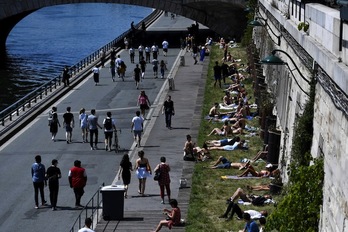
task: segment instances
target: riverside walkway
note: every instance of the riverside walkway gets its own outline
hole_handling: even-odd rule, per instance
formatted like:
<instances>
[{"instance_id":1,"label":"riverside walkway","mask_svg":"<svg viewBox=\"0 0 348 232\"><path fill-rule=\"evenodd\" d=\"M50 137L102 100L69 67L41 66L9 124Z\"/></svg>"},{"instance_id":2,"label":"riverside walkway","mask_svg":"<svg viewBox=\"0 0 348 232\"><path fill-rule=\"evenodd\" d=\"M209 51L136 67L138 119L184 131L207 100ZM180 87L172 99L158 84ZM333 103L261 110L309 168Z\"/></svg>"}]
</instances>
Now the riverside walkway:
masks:
<instances>
[{"instance_id":1,"label":"riverside walkway","mask_svg":"<svg viewBox=\"0 0 348 232\"><path fill-rule=\"evenodd\" d=\"M207 64L194 65L191 55L182 50L169 47L169 52L167 57L163 56L160 48L159 60L166 60L168 69L165 74L175 78L175 90L170 91L168 87L168 79L153 79L152 64L147 65L145 79L141 82L139 91L135 88L135 84L131 76L135 65L130 63L128 51L122 50L119 54L128 66L125 81L116 78L116 82L112 82L108 62L101 70L100 84L96 87L91 76L72 89L69 93L54 104L58 109L59 119L62 125L62 116L67 106L71 106L75 119L75 126L71 145L65 142L65 133L63 128L59 128L56 142L52 142L47 123L47 114L42 114L29 124L9 141L0 147L0 172L1 196L0 231L46 231L65 232L69 230L80 211L74 208L74 195L69 186L67 175L69 170L73 165L74 160L79 159L86 170L88 178L85 194L81 200L84 205L102 184L122 184L116 177L122 156L126 151L129 155L133 164L137 156L137 152L143 149L153 169L159 161L160 156L165 156L171 167L171 180L172 198L178 199L179 205L183 211L182 218L186 217L189 200L190 188L179 189L180 178L186 178L190 187L192 171L194 163L182 161L182 148L186 138L186 134L191 134L196 140L200 123ZM163 206L160 201L158 184L152 178L147 180L145 197L140 197L137 192L138 180L133 172L131 183L129 187L128 196L124 203L124 220L118 221L106 221L100 219L94 231L147 231L154 230L159 220L163 219L162 208L170 208L168 202ZM116 121L117 127L122 130L119 139L122 152L116 153L104 151L104 135L99 129L99 150L90 150L89 144L82 143L81 134L78 125L78 112L81 107L85 108L88 113L95 108L99 117L100 125L107 111L111 111ZM48 205L38 209L34 209L33 190L30 173L30 168L36 154L42 155L42 163L49 167L52 159L58 159L62 173L57 211L52 211ZM130 129L132 118L138 108L136 104L140 90L145 90L152 104L146 116L145 128L141 148L135 147ZM161 113L162 104L169 93L175 104L175 114L172 124L173 130L168 130L165 126L164 117ZM172 20L168 17L163 16L147 30L158 27L170 28L172 26L185 28L190 25L193 21L179 16ZM179 66L180 56L185 57L185 66ZM48 188L44 193L49 204ZM177 231L184 231L183 227L177 227Z\"/></svg>"}]
</instances>

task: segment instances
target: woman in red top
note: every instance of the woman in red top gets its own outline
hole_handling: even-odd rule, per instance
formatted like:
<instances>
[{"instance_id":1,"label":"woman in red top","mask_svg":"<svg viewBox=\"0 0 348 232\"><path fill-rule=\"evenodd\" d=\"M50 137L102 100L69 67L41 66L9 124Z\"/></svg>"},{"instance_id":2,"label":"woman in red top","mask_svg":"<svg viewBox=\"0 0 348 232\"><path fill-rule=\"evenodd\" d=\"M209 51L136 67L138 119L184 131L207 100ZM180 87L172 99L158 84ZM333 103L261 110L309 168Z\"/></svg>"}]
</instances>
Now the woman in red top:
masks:
<instances>
[{"instance_id":1,"label":"woman in red top","mask_svg":"<svg viewBox=\"0 0 348 232\"><path fill-rule=\"evenodd\" d=\"M144 119L145 119L145 111L147 108L148 110L150 105L151 105L149 100L146 94L145 95L145 91L142 90L139 95L137 105L140 106L141 113Z\"/></svg>"},{"instance_id":2,"label":"woman in red top","mask_svg":"<svg viewBox=\"0 0 348 232\"><path fill-rule=\"evenodd\" d=\"M162 226L167 226L170 230L173 226L180 225L181 221L181 212L179 206L178 208L178 204L177 200L171 198L170 203L172 210L164 209L164 214L168 217L164 220L161 220L158 225L155 231L153 232L157 232L161 230Z\"/></svg>"},{"instance_id":3,"label":"woman in red top","mask_svg":"<svg viewBox=\"0 0 348 232\"><path fill-rule=\"evenodd\" d=\"M170 186L170 182L171 182L169 174L170 170L170 166L167 164L166 163L166 159L165 157L161 157L160 160L161 163L157 165L154 171L155 173L158 169L160 173L160 176L158 182L158 183L160 187L160 195L162 200L161 203L164 204L164 188L166 189L167 195L170 203L170 197L171 193Z\"/></svg>"}]
</instances>

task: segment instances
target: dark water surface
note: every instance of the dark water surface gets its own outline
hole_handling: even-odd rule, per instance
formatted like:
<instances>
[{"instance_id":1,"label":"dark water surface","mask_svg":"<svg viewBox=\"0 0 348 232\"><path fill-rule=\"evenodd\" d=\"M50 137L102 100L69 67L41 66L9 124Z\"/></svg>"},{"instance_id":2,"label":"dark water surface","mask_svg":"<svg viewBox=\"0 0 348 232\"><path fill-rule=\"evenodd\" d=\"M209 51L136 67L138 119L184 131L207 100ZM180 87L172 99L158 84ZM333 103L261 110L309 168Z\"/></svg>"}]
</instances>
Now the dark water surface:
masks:
<instances>
[{"instance_id":1,"label":"dark water surface","mask_svg":"<svg viewBox=\"0 0 348 232\"><path fill-rule=\"evenodd\" d=\"M18 23L11 32L6 43L7 52L6 57L1 59L0 68L0 111L13 103L40 85L60 74L63 66L67 65L71 66L101 47L114 39L130 28L130 24L133 20L136 24L152 12L152 8L118 4L103 4L89 3L87 4L72 4L47 7L39 10L31 14Z\"/></svg>"}]
</instances>

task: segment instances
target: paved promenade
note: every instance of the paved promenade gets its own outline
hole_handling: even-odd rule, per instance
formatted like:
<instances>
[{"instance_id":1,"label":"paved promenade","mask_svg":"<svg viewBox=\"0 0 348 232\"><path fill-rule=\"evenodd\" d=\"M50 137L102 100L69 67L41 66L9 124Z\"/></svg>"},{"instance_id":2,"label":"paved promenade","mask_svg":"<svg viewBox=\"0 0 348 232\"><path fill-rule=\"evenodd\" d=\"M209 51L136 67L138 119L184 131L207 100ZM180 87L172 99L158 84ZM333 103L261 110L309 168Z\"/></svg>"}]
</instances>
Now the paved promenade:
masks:
<instances>
[{"instance_id":1,"label":"paved promenade","mask_svg":"<svg viewBox=\"0 0 348 232\"><path fill-rule=\"evenodd\" d=\"M0 218L0 231L68 231L80 212L74 208L74 195L69 186L67 176L69 168L73 165L74 160L78 159L82 161L82 166L86 168L88 181L81 204L85 204L97 190L102 183L109 185L115 183L120 161L124 152L128 152L134 164L137 154L140 149L145 151L145 155L149 160L153 169L161 156L165 156L172 169L171 173L172 185L172 198L177 198L185 219L189 200L190 188L179 189L179 178L187 178L189 187L191 182L191 173L194 163L182 161L182 150L186 134L191 134L196 140L200 119L200 113L206 75L204 73L206 65L193 65L193 60L190 54L178 49L170 48L167 58L160 53L159 60L166 60L168 69L167 74L175 78L175 90L169 91L167 79L153 79L152 65L148 64L145 77L138 91L131 76L135 65L130 63L127 51L123 51L119 54L128 66L124 82L117 78L116 82L112 82L108 66L101 69L100 85L94 86L92 75L73 89L55 104L58 108L59 119L62 124L62 116L67 106L71 106L76 122L71 145L65 142L65 133L63 128L59 128L56 142L52 142L47 123L47 113L43 114L38 117L9 141L0 147L0 195L2 196ZM159 187L152 179L148 179L145 193L146 197L139 197L137 191L138 182L134 172L129 190L129 196L125 201L125 220L108 222L103 220L99 221L96 231L147 231L155 229L156 224L163 218L162 211L164 206L170 208L168 203L164 205L160 204ZM122 152L116 154L112 152L106 152L103 148L104 134L99 130L99 150L91 151L88 144L83 143L78 126L78 112L81 107L86 108L88 114L92 108L96 108L100 124L107 111L111 111L116 120L117 125L122 131L119 137ZM48 168L52 159L58 159L62 174L57 211L52 211L48 205L34 210L33 189L31 179L30 168L36 154L42 155L43 162ZM140 90L145 90L152 104L147 114L143 139L143 147L138 148L134 146L132 135L130 130L131 120L137 108L136 103ZM165 99L168 94L172 96L175 106L176 113L173 119L173 130L169 130L165 127L164 118L160 110ZM179 16L172 20L168 18L161 18L156 24L162 27L164 23L178 24L185 28L193 22ZM185 66L179 66L180 55L185 57ZM46 199L49 203L48 189L45 188Z\"/></svg>"}]
</instances>

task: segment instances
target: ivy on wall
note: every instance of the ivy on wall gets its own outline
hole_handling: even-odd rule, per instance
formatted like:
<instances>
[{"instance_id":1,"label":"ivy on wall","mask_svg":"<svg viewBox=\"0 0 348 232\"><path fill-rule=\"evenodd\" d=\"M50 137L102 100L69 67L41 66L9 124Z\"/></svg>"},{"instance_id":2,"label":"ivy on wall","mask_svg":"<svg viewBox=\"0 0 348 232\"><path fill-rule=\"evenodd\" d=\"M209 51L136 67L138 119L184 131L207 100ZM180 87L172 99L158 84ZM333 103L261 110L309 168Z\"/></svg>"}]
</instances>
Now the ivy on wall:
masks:
<instances>
[{"instance_id":1,"label":"ivy on wall","mask_svg":"<svg viewBox=\"0 0 348 232\"><path fill-rule=\"evenodd\" d=\"M292 147L291 162L290 166L288 170L289 174L289 182L284 191L284 197L275 210L270 216L267 223L266 228L270 231L275 229L283 232L290 231L295 231L314 232L318 231L318 227L320 218L320 205L322 205L323 197L324 165L324 161L323 157L313 159L310 152L312 143L313 131L314 100L315 94L315 83L312 79L309 101L307 102L302 116L297 119L295 125L295 130ZM311 166L311 160L313 163Z\"/></svg>"}]
</instances>

